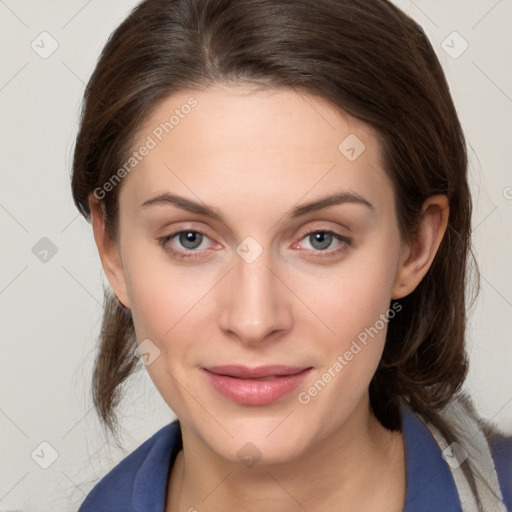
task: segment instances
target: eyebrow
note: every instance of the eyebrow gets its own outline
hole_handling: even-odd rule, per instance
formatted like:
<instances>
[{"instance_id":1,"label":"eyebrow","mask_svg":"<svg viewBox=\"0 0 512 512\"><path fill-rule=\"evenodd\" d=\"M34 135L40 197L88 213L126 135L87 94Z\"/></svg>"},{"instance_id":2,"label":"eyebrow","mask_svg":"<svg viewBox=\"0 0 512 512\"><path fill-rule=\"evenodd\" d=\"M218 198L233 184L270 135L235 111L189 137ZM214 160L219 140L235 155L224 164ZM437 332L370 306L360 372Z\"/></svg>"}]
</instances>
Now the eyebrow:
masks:
<instances>
[{"instance_id":1,"label":"eyebrow","mask_svg":"<svg viewBox=\"0 0 512 512\"><path fill-rule=\"evenodd\" d=\"M219 221L224 222L223 217L219 210L213 207L178 195L167 193L163 193L147 200L140 205L141 208L146 208L152 206L173 205L179 208L190 212L210 217ZM302 205L295 208L286 215L291 218L296 218L307 214L330 206L342 204L359 204L365 206L371 210L375 210L374 206L367 200L363 197L356 193L351 192L341 191Z\"/></svg>"}]
</instances>

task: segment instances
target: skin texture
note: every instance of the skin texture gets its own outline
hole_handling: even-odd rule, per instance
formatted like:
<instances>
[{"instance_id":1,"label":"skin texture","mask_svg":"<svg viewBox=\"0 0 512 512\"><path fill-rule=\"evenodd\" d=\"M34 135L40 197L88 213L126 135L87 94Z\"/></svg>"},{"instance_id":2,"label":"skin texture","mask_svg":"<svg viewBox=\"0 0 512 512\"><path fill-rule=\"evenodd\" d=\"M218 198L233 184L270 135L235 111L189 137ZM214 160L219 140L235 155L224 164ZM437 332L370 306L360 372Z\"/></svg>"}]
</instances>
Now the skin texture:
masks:
<instances>
[{"instance_id":1,"label":"skin texture","mask_svg":"<svg viewBox=\"0 0 512 512\"><path fill-rule=\"evenodd\" d=\"M424 203L424 220L417 237L408 244L401 239L396 218L394 191L381 163L381 151L376 134L368 125L319 98L289 90L256 90L248 86L218 84L203 91L180 91L162 101L141 126L134 149L140 147L155 128L193 95L199 104L125 177L120 190L120 227L118 240L112 242L105 233L102 210L91 195L90 201L95 238L106 275L116 295L132 311L138 342L149 338L161 354L146 368L159 393L181 421L184 445L170 474L167 510L275 510L402 511L405 495L405 464L402 434L384 429L369 410L368 386L383 352L387 323L306 405L298 400L350 347L359 334L376 323L389 308L390 300L408 295L426 274L446 228L449 207L445 196L433 196ZM200 367L223 364L261 365L282 364L314 368L300 388L269 405L243 405L231 401L212 388ZM291 209L337 191L359 194L374 207L353 203L336 205L292 219L287 214ZM140 207L143 202L167 191L216 208L223 216L223 222L167 204ZM166 247L200 255L195 259L180 259L168 253L157 241L182 229L205 234L195 250L177 235L166 242ZM366 149L352 162L337 147L350 134L356 135ZM263 251L250 264L235 250L250 235ZM251 468L240 462L238 453L249 441L260 458ZM322 246L308 230L333 231L351 240L348 244L333 238Z\"/></svg>"}]
</instances>

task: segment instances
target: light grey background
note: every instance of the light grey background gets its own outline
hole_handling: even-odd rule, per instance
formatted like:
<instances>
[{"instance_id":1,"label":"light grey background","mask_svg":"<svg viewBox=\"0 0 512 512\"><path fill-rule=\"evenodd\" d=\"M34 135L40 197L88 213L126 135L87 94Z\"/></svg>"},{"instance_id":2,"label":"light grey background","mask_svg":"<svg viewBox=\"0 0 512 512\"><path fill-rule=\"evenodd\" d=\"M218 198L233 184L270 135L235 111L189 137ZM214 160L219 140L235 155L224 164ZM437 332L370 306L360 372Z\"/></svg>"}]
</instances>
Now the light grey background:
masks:
<instances>
[{"instance_id":1,"label":"light grey background","mask_svg":"<svg viewBox=\"0 0 512 512\"><path fill-rule=\"evenodd\" d=\"M0 510L47 511L75 511L97 478L174 416L155 390L145 370L133 379L122 408L125 452L107 444L91 406L90 385L95 343L101 318L103 276L90 226L79 216L71 200L69 178L72 151L82 93L106 38L135 4L135 0L0 0L1 65L0 70L1 145L0 226L0 308L1 312L0 403ZM512 399L510 318L512 314L512 145L510 141L512 113L512 0L396 0L397 4L422 24L435 47L446 72L470 147L472 187L475 201L474 238L482 274L482 289L471 320L468 340L471 368L467 383L480 413L512 433ZM44 263L32 252L35 245L46 236L58 250L53 256L50 250ZM38 53L50 52L54 39L59 47L44 60ZM46 470L39 465L51 462L54 449L58 458Z\"/></svg>"}]
</instances>

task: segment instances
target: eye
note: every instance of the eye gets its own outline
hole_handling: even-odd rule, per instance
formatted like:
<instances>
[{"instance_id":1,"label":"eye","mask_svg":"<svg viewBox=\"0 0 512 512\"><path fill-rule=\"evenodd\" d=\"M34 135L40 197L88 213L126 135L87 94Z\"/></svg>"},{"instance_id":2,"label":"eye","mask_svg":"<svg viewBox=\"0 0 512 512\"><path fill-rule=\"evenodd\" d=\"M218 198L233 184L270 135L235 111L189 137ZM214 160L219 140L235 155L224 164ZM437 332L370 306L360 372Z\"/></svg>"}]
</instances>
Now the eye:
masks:
<instances>
[{"instance_id":1,"label":"eye","mask_svg":"<svg viewBox=\"0 0 512 512\"><path fill-rule=\"evenodd\" d=\"M318 254L318 257L332 257L342 253L351 245L352 241L348 238L341 234L330 230L322 230L316 229L308 232L303 236L302 240L308 240L313 248L311 251L318 253L326 253L324 254ZM335 240L339 243L333 250L325 250L330 247ZM294 244L295 247L298 244Z\"/></svg>"},{"instance_id":2,"label":"eye","mask_svg":"<svg viewBox=\"0 0 512 512\"><path fill-rule=\"evenodd\" d=\"M210 240L208 236L200 231L192 230L181 230L169 235L158 239L158 243L163 247L166 252L179 259L191 259L203 257L203 252L207 249L209 244L207 243L201 248L205 240ZM333 257L347 250L351 246L352 240L341 234L330 230L324 230L316 229L308 232L303 236L301 240L307 239L313 248L306 250L317 254L313 257ZM326 250L337 240L338 244L334 249ZM293 248L297 248L298 243L294 243ZM184 249L176 248L178 246Z\"/></svg>"},{"instance_id":3,"label":"eye","mask_svg":"<svg viewBox=\"0 0 512 512\"><path fill-rule=\"evenodd\" d=\"M204 233L193 230L182 230L158 239L158 243L169 253L177 258L190 259L196 258L201 256L201 252L206 248L204 246L201 251L196 251L196 249L200 248L202 243L205 239L210 239ZM175 249L170 242L174 239L176 239L175 245L181 245L186 250Z\"/></svg>"}]
</instances>

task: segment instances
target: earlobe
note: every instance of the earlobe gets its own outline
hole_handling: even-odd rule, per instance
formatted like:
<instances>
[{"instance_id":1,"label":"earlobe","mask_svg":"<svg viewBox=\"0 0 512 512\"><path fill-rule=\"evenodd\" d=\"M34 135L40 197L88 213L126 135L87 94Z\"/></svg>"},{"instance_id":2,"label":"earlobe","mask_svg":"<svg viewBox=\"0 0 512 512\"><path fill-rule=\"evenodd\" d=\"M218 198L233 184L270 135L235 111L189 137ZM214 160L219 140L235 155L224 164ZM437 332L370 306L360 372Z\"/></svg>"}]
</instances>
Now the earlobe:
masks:
<instances>
[{"instance_id":1,"label":"earlobe","mask_svg":"<svg viewBox=\"0 0 512 512\"><path fill-rule=\"evenodd\" d=\"M392 299L397 299L407 296L416 288L428 271L434 259L447 228L449 215L449 204L447 196L443 195L430 196L424 203L422 210L422 220L416 236L402 248L400 260L395 277L392 293Z\"/></svg>"},{"instance_id":2,"label":"earlobe","mask_svg":"<svg viewBox=\"0 0 512 512\"><path fill-rule=\"evenodd\" d=\"M121 259L117 242L110 237L106 230L105 219L105 210L103 202L97 199L91 194L88 199L91 215L91 221L95 240L104 272L115 295L121 304L128 308L130 307L126 290L126 284L124 270Z\"/></svg>"}]
</instances>

